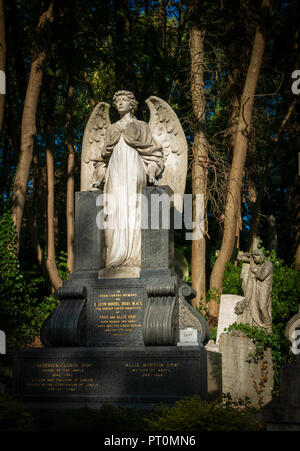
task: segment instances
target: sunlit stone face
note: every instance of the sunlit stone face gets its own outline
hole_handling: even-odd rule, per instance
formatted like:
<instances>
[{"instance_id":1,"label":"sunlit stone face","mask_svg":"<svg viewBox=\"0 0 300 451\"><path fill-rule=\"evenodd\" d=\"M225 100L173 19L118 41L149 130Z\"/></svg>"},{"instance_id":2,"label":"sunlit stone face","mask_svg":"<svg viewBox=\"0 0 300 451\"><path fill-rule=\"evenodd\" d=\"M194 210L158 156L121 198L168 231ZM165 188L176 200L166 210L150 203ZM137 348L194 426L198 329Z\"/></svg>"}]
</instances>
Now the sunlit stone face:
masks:
<instances>
[{"instance_id":1,"label":"sunlit stone face","mask_svg":"<svg viewBox=\"0 0 300 451\"><path fill-rule=\"evenodd\" d=\"M123 115L130 112L131 110L130 100L129 100L127 96L123 95L119 96L118 96L115 102L116 107L120 115Z\"/></svg>"}]
</instances>

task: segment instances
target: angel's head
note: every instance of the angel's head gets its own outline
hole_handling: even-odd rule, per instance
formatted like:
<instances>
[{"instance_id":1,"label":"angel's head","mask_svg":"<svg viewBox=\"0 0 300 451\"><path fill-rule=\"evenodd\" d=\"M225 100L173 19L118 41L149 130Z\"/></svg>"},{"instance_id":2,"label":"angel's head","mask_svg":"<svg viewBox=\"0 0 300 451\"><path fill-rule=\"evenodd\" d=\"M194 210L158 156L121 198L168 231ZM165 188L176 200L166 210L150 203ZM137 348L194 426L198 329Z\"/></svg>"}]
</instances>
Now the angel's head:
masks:
<instances>
[{"instance_id":1,"label":"angel's head","mask_svg":"<svg viewBox=\"0 0 300 451\"><path fill-rule=\"evenodd\" d=\"M254 249L252 253L253 259L256 264L260 264L262 263L264 259L264 255L263 251L262 251L259 249Z\"/></svg>"},{"instance_id":2,"label":"angel's head","mask_svg":"<svg viewBox=\"0 0 300 451\"><path fill-rule=\"evenodd\" d=\"M131 91L121 90L123 91L118 91L114 94L113 101L113 102L119 113L119 114L123 115L130 112L132 115L136 111L138 104L137 100L136 100L134 95Z\"/></svg>"}]
</instances>

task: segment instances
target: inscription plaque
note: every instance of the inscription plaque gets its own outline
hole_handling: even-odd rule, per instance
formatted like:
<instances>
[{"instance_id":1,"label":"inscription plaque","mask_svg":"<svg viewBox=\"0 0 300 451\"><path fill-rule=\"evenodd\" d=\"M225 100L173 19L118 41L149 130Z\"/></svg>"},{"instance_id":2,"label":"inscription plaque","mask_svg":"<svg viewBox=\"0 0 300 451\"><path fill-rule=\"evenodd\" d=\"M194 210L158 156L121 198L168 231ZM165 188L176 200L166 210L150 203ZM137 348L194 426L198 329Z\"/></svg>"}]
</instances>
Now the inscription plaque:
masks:
<instances>
[{"instance_id":1,"label":"inscription plaque","mask_svg":"<svg viewBox=\"0 0 300 451\"><path fill-rule=\"evenodd\" d=\"M18 352L15 361L15 371L14 390L28 403L40 402L55 406L58 400L62 403L73 403L74 408L85 405L108 403L118 405L142 405L160 402L172 403L183 397L197 394L206 400L209 394L207 377L208 359L208 352L201 348L187 348L183 350L176 347L155 347L124 349L126 348L106 348L89 347L91 348L62 348L58 350L54 348L32 349Z\"/></svg>"},{"instance_id":2,"label":"inscription plaque","mask_svg":"<svg viewBox=\"0 0 300 451\"><path fill-rule=\"evenodd\" d=\"M144 301L143 290L139 287L100 288L92 288L88 305L88 318L89 328L88 345L99 346L134 346L143 345L143 333L142 329L144 314Z\"/></svg>"}]
</instances>

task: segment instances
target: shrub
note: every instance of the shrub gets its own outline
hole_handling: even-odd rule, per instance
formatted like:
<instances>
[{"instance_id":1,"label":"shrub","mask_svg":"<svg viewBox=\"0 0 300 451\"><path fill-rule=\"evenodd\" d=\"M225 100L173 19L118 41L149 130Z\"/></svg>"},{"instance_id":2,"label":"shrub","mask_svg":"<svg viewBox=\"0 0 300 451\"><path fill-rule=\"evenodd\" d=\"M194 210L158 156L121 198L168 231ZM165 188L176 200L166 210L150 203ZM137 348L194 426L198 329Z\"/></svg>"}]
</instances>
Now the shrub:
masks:
<instances>
[{"instance_id":1,"label":"shrub","mask_svg":"<svg viewBox=\"0 0 300 451\"><path fill-rule=\"evenodd\" d=\"M241 276L240 278L242 265L240 261L236 267L233 263L228 263L224 274L223 285L223 294L233 294L243 296L242 283Z\"/></svg>"},{"instance_id":2,"label":"shrub","mask_svg":"<svg viewBox=\"0 0 300 451\"><path fill-rule=\"evenodd\" d=\"M239 409L225 404L219 400L211 402L205 401L196 396L182 399L176 402L174 406L170 407L161 407L149 418L144 418L145 426L145 430L150 431L191 431L195 432L206 431L251 431L259 429L259 425L255 422L253 410L245 408Z\"/></svg>"},{"instance_id":3,"label":"shrub","mask_svg":"<svg viewBox=\"0 0 300 451\"><path fill-rule=\"evenodd\" d=\"M58 417L54 425L54 430L59 431L115 431L113 432L122 431L140 431L143 427L141 411L127 408L117 408L107 405L98 410L84 407L73 411L64 413Z\"/></svg>"},{"instance_id":4,"label":"shrub","mask_svg":"<svg viewBox=\"0 0 300 451\"><path fill-rule=\"evenodd\" d=\"M0 395L0 432L17 431L34 431L34 421L32 416L20 401L10 395L6 394L4 395Z\"/></svg>"},{"instance_id":5,"label":"shrub","mask_svg":"<svg viewBox=\"0 0 300 451\"><path fill-rule=\"evenodd\" d=\"M39 334L40 328L43 322L49 314L54 308L57 302L52 296L47 296L40 299L41 293L41 284L43 284L43 279L35 269L30 269L26 271L22 271L16 251L16 245L17 241L15 229L11 216L11 212L9 210L4 213L0 219L0 329L6 333L8 350L12 350L30 343L35 336Z\"/></svg>"}]
</instances>

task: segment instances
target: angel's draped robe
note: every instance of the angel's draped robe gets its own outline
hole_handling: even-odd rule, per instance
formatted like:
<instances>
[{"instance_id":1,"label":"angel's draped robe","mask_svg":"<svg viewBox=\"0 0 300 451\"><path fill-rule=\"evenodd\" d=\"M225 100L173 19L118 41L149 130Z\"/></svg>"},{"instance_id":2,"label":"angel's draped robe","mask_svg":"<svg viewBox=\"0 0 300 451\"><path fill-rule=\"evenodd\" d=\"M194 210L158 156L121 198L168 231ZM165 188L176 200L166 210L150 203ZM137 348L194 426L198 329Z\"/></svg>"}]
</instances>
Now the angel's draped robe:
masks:
<instances>
[{"instance_id":1,"label":"angel's draped robe","mask_svg":"<svg viewBox=\"0 0 300 451\"><path fill-rule=\"evenodd\" d=\"M106 132L104 147L101 152L101 159L107 166L105 177L104 194L106 215L105 224L106 252L106 267L140 267L141 263L141 195L142 187L146 185L149 165L153 167L156 176L162 171L164 162L162 150L157 147L147 123L133 119L124 124L120 121L109 126Z\"/></svg>"},{"instance_id":2,"label":"angel's draped robe","mask_svg":"<svg viewBox=\"0 0 300 451\"><path fill-rule=\"evenodd\" d=\"M272 328L272 301L271 297L272 291L273 269L272 263L269 261L265 261L259 265L252 264L257 268L257 272L255 275L251 270L250 263L243 263L241 276L243 281L243 288L246 308L241 319L241 322L250 324L251 327L255 326L267 329L270 332ZM264 315L262 315L262 311L264 311Z\"/></svg>"}]
</instances>

